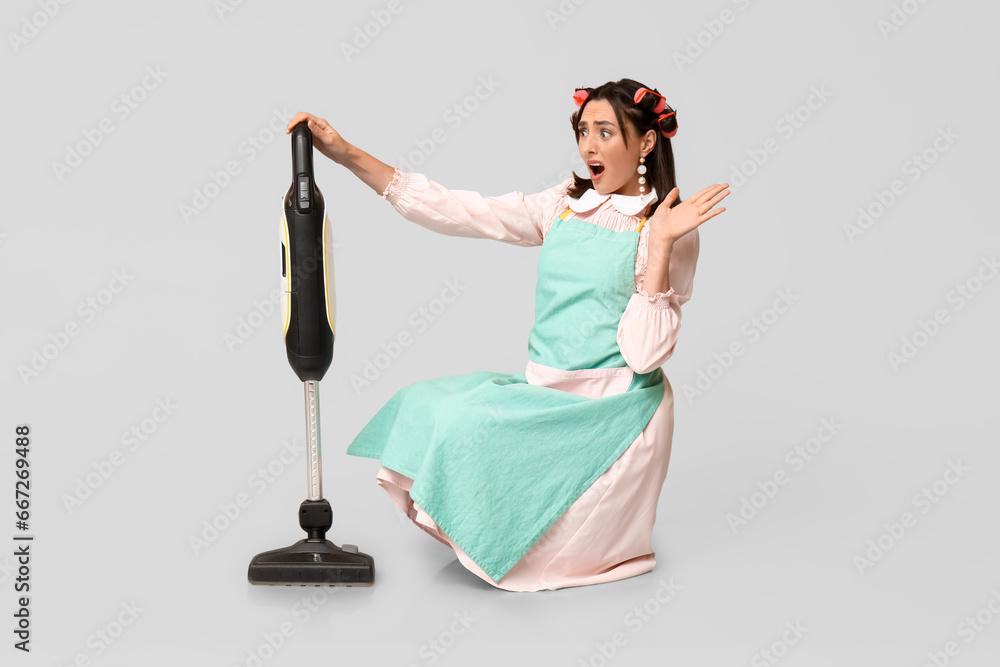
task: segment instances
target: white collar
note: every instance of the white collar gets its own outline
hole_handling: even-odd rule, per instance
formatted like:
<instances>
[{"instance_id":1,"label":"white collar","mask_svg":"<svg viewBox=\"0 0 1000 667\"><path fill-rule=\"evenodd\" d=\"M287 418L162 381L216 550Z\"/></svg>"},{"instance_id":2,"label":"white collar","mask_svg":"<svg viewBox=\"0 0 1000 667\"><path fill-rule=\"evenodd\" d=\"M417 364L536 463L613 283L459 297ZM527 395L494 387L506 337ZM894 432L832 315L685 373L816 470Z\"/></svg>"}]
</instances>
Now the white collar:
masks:
<instances>
[{"instance_id":1,"label":"white collar","mask_svg":"<svg viewBox=\"0 0 1000 667\"><path fill-rule=\"evenodd\" d=\"M658 198L654 188L650 185L650 191L641 195L631 196L613 193L601 194L591 187L578 198L567 197L567 206L575 212L585 212L594 209L610 197L612 205L621 213L628 215L636 215L645 209L647 205Z\"/></svg>"}]
</instances>

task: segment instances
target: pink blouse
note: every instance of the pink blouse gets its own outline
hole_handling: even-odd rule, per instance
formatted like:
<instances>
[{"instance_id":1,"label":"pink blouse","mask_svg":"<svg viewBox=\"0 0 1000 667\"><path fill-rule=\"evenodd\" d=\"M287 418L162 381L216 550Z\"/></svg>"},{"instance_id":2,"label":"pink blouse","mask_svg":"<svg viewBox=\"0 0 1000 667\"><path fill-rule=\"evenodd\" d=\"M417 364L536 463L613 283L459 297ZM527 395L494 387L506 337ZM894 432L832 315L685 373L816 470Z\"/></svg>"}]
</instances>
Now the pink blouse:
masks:
<instances>
[{"instance_id":1,"label":"pink blouse","mask_svg":"<svg viewBox=\"0 0 1000 667\"><path fill-rule=\"evenodd\" d=\"M516 191L499 196L484 196L474 191L447 189L422 174L405 172L395 167L393 177L381 195L405 218L435 232L452 236L493 239L514 245L540 246L554 220L568 208L572 209L574 217L618 231L635 230L642 219L641 212L622 212L618 207L632 209L639 198L608 194L602 196L593 189L579 199L569 198L567 188L574 182L572 177L544 191L529 195ZM669 262L669 290L651 295L642 289L647 264L649 220L640 231L635 267L636 289L620 320L617 341L623 358L635 373L647 373L662 365L673 354L679 331L682 305L691 298L695 268L699 253L699 237L697 227L674 243Z\"/></svg>"}]
</instances>

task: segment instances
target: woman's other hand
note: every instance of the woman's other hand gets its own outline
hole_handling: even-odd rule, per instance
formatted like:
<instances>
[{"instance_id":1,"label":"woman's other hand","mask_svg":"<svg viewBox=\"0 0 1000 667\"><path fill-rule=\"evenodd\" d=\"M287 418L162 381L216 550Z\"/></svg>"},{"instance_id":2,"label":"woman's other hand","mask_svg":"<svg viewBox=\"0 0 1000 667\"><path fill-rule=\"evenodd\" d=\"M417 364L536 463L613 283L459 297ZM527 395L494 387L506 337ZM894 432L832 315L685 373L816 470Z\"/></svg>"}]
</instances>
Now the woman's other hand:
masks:
<instances>
[{"instance_id":1,"label":"woman's other hand","mask_svg":"<svg viewBox=\"0 0 1000 667\"><path fill-rule=\"evenodd\" d=\"M724 207L712 211L729 193L727 182L706 187L685 201L675 206L671 206L679 195L679 190L675 187L667 195L663 203L659 205L649 220L650 230L650 243L663 244L671 248L673 243L692 230L713 217L725 211Z\"/></svg>"},{"instance_id":2,"label":"woman's other hand","mask_svg":"<svg viewBox=\"0 0 1000 667\"><path fill-rule=\"evenodd\" d=\"M324 119L308 113L300 111L293 116L287 125L286 134L291 133L292 129L302 121L306 121L313 137L313 145L318 151L338 164L342 164L351 145Z\"/></svg>"}]
</instances>

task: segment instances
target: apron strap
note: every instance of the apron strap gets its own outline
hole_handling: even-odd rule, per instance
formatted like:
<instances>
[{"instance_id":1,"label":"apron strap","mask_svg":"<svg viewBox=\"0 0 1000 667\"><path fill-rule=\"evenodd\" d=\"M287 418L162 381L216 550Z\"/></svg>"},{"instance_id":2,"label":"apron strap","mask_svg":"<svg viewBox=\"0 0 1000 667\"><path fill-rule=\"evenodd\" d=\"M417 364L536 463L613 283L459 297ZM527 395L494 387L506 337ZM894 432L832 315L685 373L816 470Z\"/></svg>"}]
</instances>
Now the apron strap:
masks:
<instances>
[{"instance_id":1,"label":"apron strap","mask_svg":"<svg viewBox=\"0 0 1000 667\"><path fill-rule=\"evenodd\" d=\"M648 217L644 215L637 229L635 230L637 233L640 232L644 224ZM571 213L572 209L568 207L560 217L565 220L567 216Z\"/></svg>"}]
</instances>

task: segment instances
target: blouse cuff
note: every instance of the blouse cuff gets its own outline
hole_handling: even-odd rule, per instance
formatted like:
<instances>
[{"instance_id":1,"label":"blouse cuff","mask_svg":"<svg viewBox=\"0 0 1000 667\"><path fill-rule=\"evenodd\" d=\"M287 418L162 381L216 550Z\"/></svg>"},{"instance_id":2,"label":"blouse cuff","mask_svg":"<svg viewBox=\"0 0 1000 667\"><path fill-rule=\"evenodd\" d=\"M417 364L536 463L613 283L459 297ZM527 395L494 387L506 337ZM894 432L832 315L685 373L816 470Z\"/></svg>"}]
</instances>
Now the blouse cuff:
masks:
<instances>
[{"instance_id":1,"label":"blouse cuff","mask_svg":"<svg viewBox=\"0 0 1000 667\"><path fill-rule=\"evenodd\" d=\"M671 287L667 292L657 292L651 296L643 289L638 289L636 294L640 296L638 300L640 304L644 309L655 310L667 310L670 306L670 301L668 297L674 294L675 290Z\"/></svg>"},{"instance_id":2,"label":"blouse cuff","mask_svg":"<svg viewBox=\"0 0 1000 667\"><path fill-rule=\"evenodd\" d=\"M396 165L391 179L384 190L379 196L394 205L406 190L409 183L409 178L410 174L403 171Z\"/></svg>"}]
</instances>

